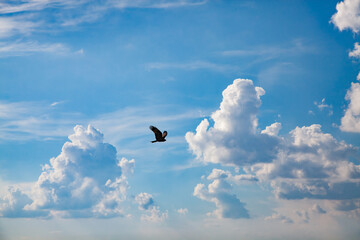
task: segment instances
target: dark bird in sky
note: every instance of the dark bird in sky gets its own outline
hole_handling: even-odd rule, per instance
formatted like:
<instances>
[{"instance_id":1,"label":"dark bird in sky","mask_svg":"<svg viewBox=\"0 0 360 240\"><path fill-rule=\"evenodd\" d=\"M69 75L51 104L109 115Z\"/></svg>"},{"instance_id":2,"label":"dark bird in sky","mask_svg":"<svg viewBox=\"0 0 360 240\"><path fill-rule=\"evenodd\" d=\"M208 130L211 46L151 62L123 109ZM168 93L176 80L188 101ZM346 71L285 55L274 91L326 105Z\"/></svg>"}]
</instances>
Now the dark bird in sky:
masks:
<instances>
[{"instance_id":1,"label":"dark bird in sky","mask_svg":"<svg viewBox=\"0 0 360 240\"><path fill-rule=\"evenodd\" d=\"M164 131L163 133L157 128L153 126L148 127L150 128L150 130L154 132L156 140L150 142L154 143L157 142L162 142L166 141L165 137L167 136L167 131Z\"/></svg>"}]
</instances>

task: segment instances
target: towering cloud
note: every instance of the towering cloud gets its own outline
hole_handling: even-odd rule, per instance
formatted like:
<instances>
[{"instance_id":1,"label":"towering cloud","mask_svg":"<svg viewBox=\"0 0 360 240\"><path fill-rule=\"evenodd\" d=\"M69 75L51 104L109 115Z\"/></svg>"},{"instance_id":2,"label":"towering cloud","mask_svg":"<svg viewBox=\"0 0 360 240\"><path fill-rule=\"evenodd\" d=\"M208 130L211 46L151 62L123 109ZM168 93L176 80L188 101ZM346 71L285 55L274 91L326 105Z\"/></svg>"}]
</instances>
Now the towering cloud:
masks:
<instances>
[{"instance_id":1,"label":"towering cloud","mask_svg":"<svg viewBox=\"0 0 360 240\"><path fill-rule=\"evenodd\" d=\"M14 216L21 217L50 216L55 215L63 217L110 217L121 216L123 213L121 206L121 202L125 199L128 187L127 177L121 173L121 166L128 173L132 173L135 162L124 158L119 161L116 156L116 151L115 147L103 141L103 134L98 130L89 125L87 129L81 126L76 126L73 134L68 137L70 141L65 143L60 154L55 158L50 159L50 163L44 165L43 170L33 187L31 193L26 194L20 190L10 190L8 195L3 198L0 210L1 216L8 217Z\"/></svg>"},{"instance_id":2,"label":"towering cloud","mask_svg":"<svg viewBox=\"0 0 360 240\"><path fill-rule=\"evenodd\" d=\"M253 82L247 79L237 79L223 91L223 100L220 105L220 109L214 112L211 117L214 122L213 126L209 128L210 122L205 118L198 126L195 134L189 131L186 135L186 141L188 142L190 150L201 160L206 163L220 163L224 165L237 166L242 166L258 162L270 162L277 154L279 139L275 136L280 128L280 124L276 124L261 133L257 130L258 121L257 116L258 110L261 104L260 96L264 95L265 91L259 87L254 87Z\"/></svg>"}]
</instances>

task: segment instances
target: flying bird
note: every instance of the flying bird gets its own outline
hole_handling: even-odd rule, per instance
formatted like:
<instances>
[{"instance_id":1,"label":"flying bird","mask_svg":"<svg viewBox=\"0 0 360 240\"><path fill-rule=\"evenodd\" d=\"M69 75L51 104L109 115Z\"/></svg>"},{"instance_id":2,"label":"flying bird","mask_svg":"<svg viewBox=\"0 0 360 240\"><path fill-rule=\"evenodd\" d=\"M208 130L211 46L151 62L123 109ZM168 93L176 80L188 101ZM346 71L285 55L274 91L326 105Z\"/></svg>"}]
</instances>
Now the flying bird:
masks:
<instances>
[{"instance_id":1,"label":"flying bird","mask_svg":"<svg viewBox=\"0 0 360 240\"><path fill-rule=\"evenodd\" d=\"M167 131L164 131L163 133L157 128L153 126L148 127L150 128L150 130L154 132L156 140L150 142L154 143L157 142L162 142L166 141L165 137L167 136Z\"/></svg>"}]
</instances>

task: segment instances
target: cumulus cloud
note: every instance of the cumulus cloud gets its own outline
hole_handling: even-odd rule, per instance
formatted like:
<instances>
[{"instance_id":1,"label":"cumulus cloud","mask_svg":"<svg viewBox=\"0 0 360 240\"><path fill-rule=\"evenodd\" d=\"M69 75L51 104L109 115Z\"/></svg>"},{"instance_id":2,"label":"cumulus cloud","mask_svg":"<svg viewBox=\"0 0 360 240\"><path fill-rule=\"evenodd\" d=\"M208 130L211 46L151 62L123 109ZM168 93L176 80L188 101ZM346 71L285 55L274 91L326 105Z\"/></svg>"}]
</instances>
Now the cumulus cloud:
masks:
<instances>
[{"instance_id":1,"label":"cumulus cloud","mask_svg":"<svg viewBox=\"0 0 360 240\"><path fill-rule=\"evenodd\" d=\"M345 99L349 101L349 104L347 109L346 109L344 117L341 120L341 124L340 128L342 131L351 132L355 132L359 133L360 131L360 84L358 83L352 83L350 88L347 92Z\"/></svg>"},{"instance_id":2,"label":"cumulus cloud","mask_svg":"<svg viewBox=\"0 0 360 240\"><path fill-rule=\"evenodd\" d=\"M124 174L130 174L128 173L132 174L134 173L135 161L134 159L129 160L123 157L120 161L119 160L118 166L121 167L122 170Z\"/></svg>"},{"instance_id":3,"label":"cumulus cloud","mask_svg":"<svg viewBox=\"0 0 360 240\"><path fill-rule=\"evenodd\" d=\"M352 30L354 33L358 33L360 29L360 0L344 0L343 2L339 2L336 6L336 8L337 12L332 16L331 21L337 28L341 31L348 29Z\"/></svg>"},{"instance_id":4,"label":"cumulus cloud","mask_svg":"<svg viewBox=\"0 0 360 240\"><path fill-rule=\"evenodd\" d=\"M138 205L139 209L146 212L146 214L142 214L141 219L141 220L145 221L156 222L161 222L168 218L168 211L162 212L161 212L160 208L155 202L152 195L148 193L140 193L135 197L135 201Z\"/></svg>"},{"instance_id":5,"label":"cumulus cloud","mask_svg":"<svg viewBox=\"0 0 360 240\"><path fill-rule=\"evenodd\" d=\"M358 42L357 41L354 45L354 49L350 52L349 53L349 57L360 58L360 46Z\"/></svg>"},{"instance_id":6,"label":"cumulus cloud","mask_svg":"<svg viewBox=\"0 0 360 240\"><path fill-rule=\"evenodd\" d=\"M324 199L343 199L360 198L360 167L347 160L356 153L357 149L353 146L342 141L338 142L332 135L321 132L321 126L315 124L308 127L298 127L290 132L291 137L287 146L272 163L264 163L254 164L251 169L261 181L270 181L276 195L281 198L290 199L301 199L305 198Z\"/></svg>"},{"instance_id":7,"label":"cumulus cloud","mask_svg":"<svg viewBox=\"0 0 360 240\"><path fill-rule=\"evenodd\" d=\"M265 91L262 88L254 86L252 81L247 79L237 79L223 91L223 99L220 105L220 109L216 111L210 116L215 123L211 128L208 119L203 120L196 129L196 133L188 132L185 137L189 145L189 149L197 156L197 158L205 163L220 163L224 165L235 166L242 166L259 162L270 162L277 154L277 147L279 143L279 138L274 136L280 128L279 124L272 125L261 134L257 128L258 122L257 116L258 110L261 104L260 96L264 95Z\"/></svg>"},{"instance_id":8,"label":"cumulus cloud","mask_svg":"<svg viewBox=\"0 0 360 240\"><path fill-rule=\"evenodd\" d=\"M281 123L277 122L271 125L266 127L264 131L263 129L261 132L263 134L267 134L271 136L277 136L279 132L281 129Z\"/></svg>"},{"instance_id":9,"label":"cumulus cloud","mask_svg":"<svg viewBox=\"0 0 360 240\"><path fill-rule=\"evenodd\" d=\"M103 134L98 130L89 125L87 129L79 125L74 128L74 134L69 136L69 141L64 144L61 152L57 157L50 159L50 163L43 166L43 170L37 181L32 188L31 193L26 194L20 190L10 190L8 197L4 198L0 212L4 217L14 214L18 217L56 216L65 217L109 217L122 216L123 212L121 204L126 198L127 190L129 186L125 175L121 173L121 165L128 172L132 172L135 162L124 158L119 161L116 156L116 151L115 147L103 141Z\"/></svg>"},{"instance_id":10,"label":"cumulus cloud","mask_svg":"<svg viewBox=\"0 0 360 240\"><path fill-rule=\"evenodd\" d=\"M204 184L198 184L194 189L193 195L203 200L215 203L217 209L208 215L213 215L219 218L230 218L234 219L241 218L250 218L248 211L245 207L245 204L240 201L235 194L231 194L232 187L228 180L233 176L229 172L218 169L213 169L212 173L206 178L213 181L206 187Z\"/></svg>"},{"instance_id":11,"label":"cumulus cloud","mask_svg":"<svg viewBox=\"0 0 360 240\"><path fill-rule=\"evenodd\" d=\"M186 137L190 150L201 160L206 163L216 163L226 166L230 166L244 170L246 174L234 176L228 171L219 169L215 170L208 176L208 180L214 180L207 188L204 184L198 184L194 191L194 195L204 200L217 203L216 215L228 218L224 205L230 208L227 200L232 196L232 202L240 203L236 196L230 194L231 186L229 182L237 183L241 180L248 180L271 186L276 197L287 200L304 199L329 200L333 201L346 200L352 200L357 201L360 197L360 167L353 159L358 158L358 148L334 138L331 134L323 132L319 124L301 127L297 127L284 137L278 135L282 124L276 122L260 132L257 128L257 113L261 102L259 97L265 92L260 88L256 88L250 80L236 79L223 93L223 100L218 111L211 115L215 125L209 128L209 122L206 118L198 126L195 133L187 133ZM304 214L300 211L296 216L308 222L308 211ZM356 114L360 113L350 104L349 108ZM350 90L348 99L354 99L354 94ZM283 219L280 215L275 215L271 218ZM222 193L225 197L220 199L217 193ZM318 213L323 211L317 208ZM353 88L358 87L356 83ZM322 101L323 106L326 101Z\"/></svg>"}]
</instances>

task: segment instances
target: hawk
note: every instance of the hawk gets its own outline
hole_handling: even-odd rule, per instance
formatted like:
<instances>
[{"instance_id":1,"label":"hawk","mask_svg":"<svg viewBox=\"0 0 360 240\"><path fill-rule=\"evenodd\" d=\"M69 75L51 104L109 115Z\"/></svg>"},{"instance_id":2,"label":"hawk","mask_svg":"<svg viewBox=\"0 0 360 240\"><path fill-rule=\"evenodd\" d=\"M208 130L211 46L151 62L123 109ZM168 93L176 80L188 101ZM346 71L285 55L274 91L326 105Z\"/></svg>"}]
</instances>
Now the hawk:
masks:
<instances>
[{"instance_id":1,"label":"hawk","mask_svg":"<svg viewBox=\"0 0 360 240\"><path fill-rule=\"evenodd\" d=\"M150 128L150 130L154 132L156 140L150 142L154 143L157 142L162 142L166 141L165 137L167 136L167 131L164 131L163 133L157 128L153 126L148 127Z\"/></svg>"}]
</instances>

